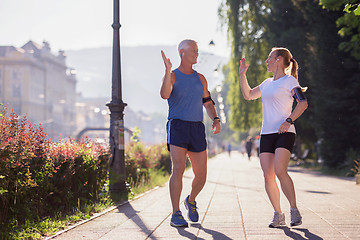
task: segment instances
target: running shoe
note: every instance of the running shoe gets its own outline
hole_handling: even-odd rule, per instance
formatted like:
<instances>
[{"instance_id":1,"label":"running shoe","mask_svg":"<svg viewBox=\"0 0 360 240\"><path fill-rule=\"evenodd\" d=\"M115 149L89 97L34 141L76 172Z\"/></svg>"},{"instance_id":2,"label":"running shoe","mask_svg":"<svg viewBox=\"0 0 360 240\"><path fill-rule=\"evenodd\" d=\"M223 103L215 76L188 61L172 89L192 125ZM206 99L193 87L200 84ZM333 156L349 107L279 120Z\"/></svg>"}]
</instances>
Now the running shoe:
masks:
<instances>
[{"instance_id":1,"label":"running shoe","mask_svg":"<svg viewBox=\"0 0 360 240\"><path fill-rule=\"evenodd\" d=\"M293 226L297 226L302 224L302 217L298 209L296 208L291 208L290 215L291 213L291 221L290 225Z\"/></svg>"},{"instance_id":2,"label":"running shoe","mask_svg":"<svg viewBox=\"0 0 360 240\"><path fill-rule=\"evenodd\" d=\"M198 214L196 205L196 201L192 202L189 202L189 196L187 196L184 202L185 206L188 211L188 216L189 220L191 220L193 222L198 222L199 216Z\"/></svg>"},{"instance_id":3,"label":"running shoe","mask_svg":"<svg viewBox=\"0 0 360 240\"><path fill-rule=\"evenodd\" d=\"M182 215L181 211L177 211L172 215L170 225L174 227L188 227L188 223L187 222Z\"/></svg>"},{"instance_id":4,"label":"running shoe","mask_svg":"<svg viewBox=\"0 0 360 240\"><path fill-rule=\"evenodd\" d=\"M279 213L277 210L276 212L275 210L274 215L272 222L269 225L270 228L274 228L283 226L287 225L285 223L285 217L284 213Z\"/></svg>"}]
</instances>

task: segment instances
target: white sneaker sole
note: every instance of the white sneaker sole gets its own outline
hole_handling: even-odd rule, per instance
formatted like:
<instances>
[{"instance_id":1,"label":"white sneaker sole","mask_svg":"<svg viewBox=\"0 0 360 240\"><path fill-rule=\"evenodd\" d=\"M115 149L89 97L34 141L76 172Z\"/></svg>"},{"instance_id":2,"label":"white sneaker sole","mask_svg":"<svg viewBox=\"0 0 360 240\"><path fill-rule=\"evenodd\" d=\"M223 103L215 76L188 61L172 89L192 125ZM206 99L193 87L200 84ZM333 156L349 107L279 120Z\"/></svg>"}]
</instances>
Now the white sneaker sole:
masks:
<instances>
[{"instance_id":1,"label":"white sneaker sole","mask_svg":"<svg viewBox=\"0 0 360 240\"><path fill-rule=\"evenodd\" d=\"M188 224L178 224L180 225L175 224L172 222L170 222L170 225L174 227L188 227Z\"/></svg>"},{"instance_id":2,"label":"white sneaker sole","mask_svg":"<svg viewBox=\"0 0 360 240\"><path fill-rule=\"evenodd\" d=\"M292 223L289 225L294 226L298 226L302 224L302 221L296 223Z\"/></svg>"}]
</instances>

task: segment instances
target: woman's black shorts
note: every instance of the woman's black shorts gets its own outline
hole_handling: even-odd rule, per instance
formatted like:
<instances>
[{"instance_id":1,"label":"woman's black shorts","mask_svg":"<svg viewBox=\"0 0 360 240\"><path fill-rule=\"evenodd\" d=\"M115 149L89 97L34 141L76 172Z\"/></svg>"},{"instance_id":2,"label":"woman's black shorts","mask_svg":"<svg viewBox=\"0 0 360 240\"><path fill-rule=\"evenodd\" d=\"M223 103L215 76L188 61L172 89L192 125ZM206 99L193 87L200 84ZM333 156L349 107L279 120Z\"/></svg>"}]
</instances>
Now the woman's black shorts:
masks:
<instances>
[{"instance_id":1,"label":"woman's black shorts","mask_svg":"<svg viewBox=\"0 0 360 240\"><path fill-rule=\"evenodd\" d=\"M275 153L276 148L283 148L288 149L291 153L293 148L295 140L295 133L289 132L285 132L287 133L278 134L280 133L267 134L261 135L260 144L260 153L266 152L271 153Z\"/></svg>"}]
</instances>

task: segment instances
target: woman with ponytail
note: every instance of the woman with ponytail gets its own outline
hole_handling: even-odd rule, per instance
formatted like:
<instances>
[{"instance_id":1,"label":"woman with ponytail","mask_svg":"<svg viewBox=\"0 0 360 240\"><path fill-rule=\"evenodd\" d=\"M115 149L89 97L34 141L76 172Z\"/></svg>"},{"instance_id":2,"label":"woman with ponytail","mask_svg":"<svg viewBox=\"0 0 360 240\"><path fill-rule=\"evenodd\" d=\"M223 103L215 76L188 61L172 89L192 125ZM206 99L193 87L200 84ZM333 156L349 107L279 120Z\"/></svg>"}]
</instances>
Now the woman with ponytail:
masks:
<instances>
[{"instance_id":1,"label":"woman with ponytail","mask_svg":"<svg viewBox=\"0 0 360 240\"><path fill-rule=\"evenodd\" d=\"M280 192L276 181L276 177L279 179L282 190L290 204L291 226L296 226L302 224L302 218L297 207L294 185L292 180L288 173L288 166L296 134L294 122L306 109L308 105L307 100L304 94L307 88L302 88L298 81L298 65L288 49L276 47L272 49L266 62L268 71L273 73L273 77L267 79L255 88L250 88L246 76L246 72L249 66L244 58L240 60L240 65L239 70L241 90L243 95L246 100L252 100L262 97L263 117L260 142L260 162L264 177L266 191L275 212L269 227L279 227L285 225L285 216L280 207ZM294 98L297 102L296 107L292 109Z\"/></svg>"}]
</instances>

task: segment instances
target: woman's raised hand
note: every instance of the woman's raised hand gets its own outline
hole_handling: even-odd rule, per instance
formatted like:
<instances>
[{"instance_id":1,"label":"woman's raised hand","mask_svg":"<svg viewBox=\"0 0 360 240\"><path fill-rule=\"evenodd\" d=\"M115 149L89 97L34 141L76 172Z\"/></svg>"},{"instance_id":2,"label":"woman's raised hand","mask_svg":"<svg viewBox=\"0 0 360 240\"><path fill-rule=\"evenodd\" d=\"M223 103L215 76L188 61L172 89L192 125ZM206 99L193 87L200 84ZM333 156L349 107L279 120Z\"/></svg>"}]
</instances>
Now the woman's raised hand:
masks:
<instances>
[{"instance_id":1,"label":"woman's raised hand","mask_svg":"<svg viewBox=\"0 0 360 240\"><path fill-rule=\"evenodd\" d=\"M245 74L249 66L246 62L246 60L247 59L243 58L240 60L239 73L241 75Z\"/></svg>"}]
</instances>

